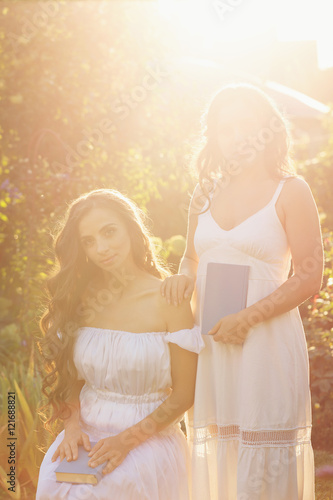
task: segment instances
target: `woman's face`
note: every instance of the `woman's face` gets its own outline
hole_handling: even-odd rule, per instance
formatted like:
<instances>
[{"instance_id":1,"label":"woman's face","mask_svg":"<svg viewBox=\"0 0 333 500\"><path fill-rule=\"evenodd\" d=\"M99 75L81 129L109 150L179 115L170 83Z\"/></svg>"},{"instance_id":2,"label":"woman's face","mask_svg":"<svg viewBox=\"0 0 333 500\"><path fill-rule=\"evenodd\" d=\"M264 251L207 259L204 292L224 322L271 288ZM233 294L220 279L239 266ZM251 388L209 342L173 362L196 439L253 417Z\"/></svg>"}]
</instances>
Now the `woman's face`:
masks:
<instances>
[{"instance_id":1,"label":"woman's face","mask_svg":"<svg viewBox=\"0 0 333 500\"><path fill-rule=\"evenodd\" d=\"M107 208L92 208L86 215L82 217L78 227L79 231L79 237L84 251L88 258L100 268L105 271L111 271L118 268L123 265L127 266L133 263L130 237L125 224L114 210Z\"/></svg>"},{"instance_id":2,"label":"woman's face","mask_svg":"<svg viewBox=\"0 0 333 500\"><path fill-rule=\"evenodd\" d=\"M217 123L217 140L220 151L223 157L226 162L234 162L244 167L249 166L256 162L260 161L260 154L263 150L265 145L261 146L258 140L262 126L259 119L250 108L243 103L231 103L224 106L219 113Z\"/></svg>"}]
</instances>

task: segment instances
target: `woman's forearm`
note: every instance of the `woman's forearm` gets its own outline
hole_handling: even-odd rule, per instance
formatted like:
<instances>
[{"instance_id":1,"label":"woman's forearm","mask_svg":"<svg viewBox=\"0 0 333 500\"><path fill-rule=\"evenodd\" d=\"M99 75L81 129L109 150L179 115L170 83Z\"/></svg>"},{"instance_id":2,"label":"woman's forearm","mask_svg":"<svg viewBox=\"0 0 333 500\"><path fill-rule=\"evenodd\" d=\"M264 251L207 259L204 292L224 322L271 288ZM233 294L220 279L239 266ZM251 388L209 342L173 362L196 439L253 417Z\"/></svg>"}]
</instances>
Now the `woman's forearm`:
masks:
<instances>
[{"instance_id":1,"label":"woman's forearm","mask_svg":"<svg viewBox=\"0 0 333 500\"><path fill-rule=\"evenodd\" d=\"M182 415L193 405L194 399L194 394L192 395L180 396L172 393L160 406L149 415L139 422L121 433L122 442L130 451L145 441L150 437L166 428Z\"/></svg>"},{"instance_id":2,"label":"woman's forearm","mask_svg":"<svg viewBox=\"0 0 333 500\"><path fill-rule=\"evenodd\" d=\"M80 415L80 401L79 397L83 384L84 386L84 381L78 381L75 385L73 390L72 397L68 400L66 402L70 409L71 413L68 417L63 420L65 430L71 427L79 425Z\"/></svg>"},{"instance_id":3,"label":"woman's forearm","mask_svg":"<svg viewBox=\"0 0 333 500\"><path fill-rule=\"evenodd\" d=\"M243 310L240 314L242 321L248 323L251 327L260 323L271 319L279 315L287 312L297 307L306 300L320 290L320 285L318 279L306 277L300 273L299 274L295 274L269 295Z\"/></svg>"},{"instance_id":4,"label":"woman's forearm","mask_svg":"<svg viewBox=\"0 0 333 500\"><path fill-rule=\"evenodd\" d=\"M79 420L80 414L79 407L79 403L77 404L71 403L70 406L71 414L68 418L64 418L63 422L64 424L64 428L65 430L70 428L71 427L80 425L79 424Z\"/></svg>"},{"instance_id":5,"label":"woman's forearm","mask_svg":"<svg viewBox=\"0 0 333 500\"><path fill-rule=\"evenodd\" d=\"M196 280L197 269L198 267L198 262L195 260L184 255L180 263L178 273L186 275L195 280Z\"/></svg>"}]
</instances>

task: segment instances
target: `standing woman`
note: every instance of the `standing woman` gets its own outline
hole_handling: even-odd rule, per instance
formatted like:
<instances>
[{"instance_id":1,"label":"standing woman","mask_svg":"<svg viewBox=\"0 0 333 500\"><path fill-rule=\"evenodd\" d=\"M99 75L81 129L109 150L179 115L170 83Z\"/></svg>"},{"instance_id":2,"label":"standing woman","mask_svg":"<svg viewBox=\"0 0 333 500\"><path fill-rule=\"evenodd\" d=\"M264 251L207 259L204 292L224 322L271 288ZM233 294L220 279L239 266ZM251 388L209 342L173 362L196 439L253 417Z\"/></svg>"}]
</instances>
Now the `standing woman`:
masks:
<instances>
[{"instance_id":1,"label":"standing woman","mask_svg":"<svg viewBox=\"0 0 333 500\"><path fill-rule=\"evenodd\" d=\"M323 269L323 251L318 212L308 184L291 172L288 148L289 138L285 121L272 101L258 88L244 84L226 86L214 96L206 115L205 143L198 156L197 164L199 179L190 203L187 244L178 274L165 279L160 291L170 303L181 304L183 299L192 295L196 324L201 324L207 262L250 265L248 296L246 309L222 318L204 338L206 346L199 354L194 407L188 418L192 461L192 500L314 500L314 458L311 443L311 403L309 385L309 365L306 341L298 306L320 289Z\"/></svg>"}]
</instances>

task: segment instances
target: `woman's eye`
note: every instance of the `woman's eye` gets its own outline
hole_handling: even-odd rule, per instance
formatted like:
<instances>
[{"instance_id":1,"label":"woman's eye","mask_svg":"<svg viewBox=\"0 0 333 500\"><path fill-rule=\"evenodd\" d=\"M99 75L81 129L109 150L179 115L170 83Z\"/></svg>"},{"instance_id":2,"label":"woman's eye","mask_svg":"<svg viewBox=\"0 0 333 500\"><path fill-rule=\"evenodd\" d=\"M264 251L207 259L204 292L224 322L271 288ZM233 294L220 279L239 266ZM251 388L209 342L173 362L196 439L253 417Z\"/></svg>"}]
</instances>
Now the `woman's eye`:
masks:
<instances>
[{"instance_id":1,"label":"woman's eye","mask_svg":"<svg viewBox=\"0 0 333 500\"><path fill-rule=\"evenodd\" d=\"M113 234L114 230L115 229L110 228L108 229L107 229L105 233L107 236Z\"/></svg>"},{"instance_id":2,"label":"woman's eye","mask_svg":"<svg viewBox=\"0 0 333 500\"><path fill-rule=\"evenodd\" d=\"M86 246L90 246L93 242L93 240L89 239L89 240L87 239L85 240L83 240L83 245Z\"/></svg>"}]
</instances>

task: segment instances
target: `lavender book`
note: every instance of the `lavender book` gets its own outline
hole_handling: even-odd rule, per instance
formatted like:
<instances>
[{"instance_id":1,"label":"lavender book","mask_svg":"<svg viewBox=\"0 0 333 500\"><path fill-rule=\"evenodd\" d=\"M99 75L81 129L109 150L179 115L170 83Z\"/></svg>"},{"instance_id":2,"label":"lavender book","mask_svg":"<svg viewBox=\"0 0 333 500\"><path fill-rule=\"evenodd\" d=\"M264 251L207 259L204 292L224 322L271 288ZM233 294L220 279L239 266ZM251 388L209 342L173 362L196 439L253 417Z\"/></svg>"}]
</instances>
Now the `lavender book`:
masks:
<instances>
[{"instance_id":1,"label":"lavender book","mask_svg":"<svg viewBox=\"0 0 333 500\"><path fill-rule=\"evenodd\" d=\"M250 266L246 265L219 263L208 262L207 267L205 290L202 318L201 333L206 334L222 317L239 312L246 307L247 300L248 284Z\"/></svg>"},{"instance_id":2,"label":"lavender book","mask_svg":"<svg viewBox=\"0 0 333 500\"><path fill-rule=\"evenodd\" d=\"M88 465L88 462L91 457L87 457L89 452L85 450L83 446L78 446L78 457L76 460L68 462L66 458L64 458L55 471L56 475L56 481L61 482L80 483L96 485L102 477L102 471L106 465L106 462L93 468ZM96 443L97 442L91 442L91 450Z\"/></svg>"}]
</instances>

